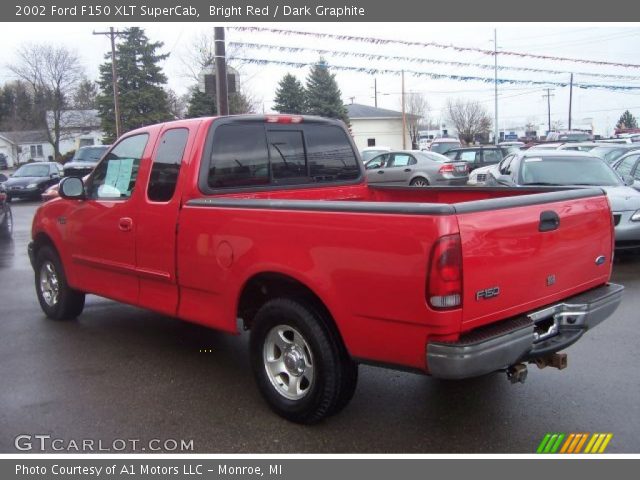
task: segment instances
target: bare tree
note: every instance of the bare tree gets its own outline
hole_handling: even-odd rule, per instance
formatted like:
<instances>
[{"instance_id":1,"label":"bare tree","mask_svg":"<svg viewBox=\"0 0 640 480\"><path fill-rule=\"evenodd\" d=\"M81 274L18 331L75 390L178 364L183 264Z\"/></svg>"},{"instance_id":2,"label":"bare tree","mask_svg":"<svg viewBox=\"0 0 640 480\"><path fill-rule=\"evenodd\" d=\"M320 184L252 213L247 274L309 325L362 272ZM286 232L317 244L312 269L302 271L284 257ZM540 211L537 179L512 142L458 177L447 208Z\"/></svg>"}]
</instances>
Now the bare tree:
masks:
<instances>
[{"instance_id":1,"label":"bare tree","mask_svg":"<svg viewBox=\"0 0 640 480\"><path fill-rule=\"evenodd\" d=\"M420 93L413 92L405 96L405 108L407 129L414 149L418 148L418 134L420 126L424 123L428 123L428 117L430 110L429 104L425 97Z\"/></svg>"},{"instance_id":2,"label":"bare tree","mask_svg":"<svg viewBox=\"0 0 640 480\"><path fill-rule=\"evenodd\" d=\"M85 76L79 58L76 53L62 46L58 47L46 44L25 44L18 48L16 55L16 62L8 67L15 75L28 84L33 91L34 97L39 100L40 115L47 134L48 140L54 148L54 153L56 157L60 155L59 147L63 129L64 117L63 112L71 105L77 86Z\"/></svg>"},{"instance_id":3,"label":"bare tree","mask_svg":"<svg viewBox=\"0 0 640 480\"><path fill-rule=\"evenodd\" d=\"M492 122L485 108L477 101L457 99L454 101L450 99L447 100L446 109L447 116L458 132L460 139L469 144L474 142L477 135L485 135L490 132Z\"/></svg>"}]
</instances>

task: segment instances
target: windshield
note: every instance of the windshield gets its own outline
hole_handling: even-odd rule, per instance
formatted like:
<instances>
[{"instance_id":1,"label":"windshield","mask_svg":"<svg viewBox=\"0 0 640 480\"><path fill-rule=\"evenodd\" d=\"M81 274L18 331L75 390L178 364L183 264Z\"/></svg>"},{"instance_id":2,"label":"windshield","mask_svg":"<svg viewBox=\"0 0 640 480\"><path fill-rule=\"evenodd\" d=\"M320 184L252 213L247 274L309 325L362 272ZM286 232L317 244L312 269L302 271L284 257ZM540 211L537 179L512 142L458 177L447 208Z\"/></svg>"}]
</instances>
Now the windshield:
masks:
<instances>
[{"instance_id":1,"label":"windshield","mask_svg":"<svg viewBox=\"0 0 640 480\"><path fill-rule=\"evenodd\" d=\"M108 148L108 146L97 146L95 147L87 147L81 148L75 152L74 156L71 161L80 162L98 162L102 157L105 152Z\"/></svg>"},{"instance_id":2,"label":"windshield","mask_svg":"<svg viewBox=\"0 0 640 480\"><path fill-rule=\"evenodd\" d=\"M441 154L434 152L431 151L427 152L417 152L415 153L416 157L421 158L432 161L441 162L451 162L452 159L448 157Z\"/></svg>"},{"instance_id":3,"label":"windshield","mask_svg":"<svg viewBox=\"0 0 640 480\"><path fill-rule=\"evenodd\" d=\"M557 140L583 141L587 141L591 139L591 135L587 133L562 133L557 136Z\"/></svg>"},{"instance_id":4,"label":"windshield","mask_svg":"<svg viewBox=\"0 0 640 480\"><path fill-rule=\"evenodd\" d=\"M378 155L387 151L385 150L368 150L361 152L362 161L365 162L365 163L373 158Z\"/></svg>"},{"instance_id":5,"label":"windshield","mask_svg":"<svg viewBox=\"0 0 640 480\"><path fill-rule=\"evenodd\" d=\"M629 150L622 148L599 147L595 147L589 152L603 159L609 163L613 162L619 158Z\"/></svg>"},{"instance_id":6,"label":"windshield","mask_svg":"<svg viewBox=\"0 0 640 480\"><path fill-rule=\"evenodd\" d=\"M537 157L523 159L520 170L520 184L525 185L581 185L604 186L620 186L622 182L615 172L599 158L575 158L547 157L543 158Z\"/></svg>"},{"instance_id":7,"label":"windshield","mask_svg":"<svg viewBox=\"0 0 640 480\"><path fill-rule=\"evenodd\" d=\"M13 177L45 177L49 176L49 165L43 165L29 164L21 167L16 171Z\"/></svg>"},{"instance_id":8,"label":"windshield","mask_svg":"<svg viewBox=\"0 0 640 480\"><path fill-rule=\"evenodd\" d=\"M430 151L437 153L443 154L452 149L461 147L461 144L458 142L433 142L430 147Z\"/></svg>"}]
</instances>

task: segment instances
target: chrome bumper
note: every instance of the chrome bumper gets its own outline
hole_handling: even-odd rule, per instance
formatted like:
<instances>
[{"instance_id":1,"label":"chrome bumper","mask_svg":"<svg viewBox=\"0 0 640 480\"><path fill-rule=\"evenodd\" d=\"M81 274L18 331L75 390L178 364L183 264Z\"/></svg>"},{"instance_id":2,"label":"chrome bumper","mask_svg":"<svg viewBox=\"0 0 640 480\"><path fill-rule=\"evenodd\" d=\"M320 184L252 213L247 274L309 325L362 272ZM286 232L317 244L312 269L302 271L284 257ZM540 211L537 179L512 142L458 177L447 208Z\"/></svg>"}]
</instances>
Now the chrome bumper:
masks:
<instances>
[{"instance_id":1,"label":"chrome bumper","mask_svg":"<svg viewBox=\"0 0 640 480\"><path fill-rule=\"evenodd\" d=\"M483 327L464 335L457 342L431 342L427 344L426 355L427 367L430 374L435 377L453 379L458 379L478 376L506 368L518 362L531 360L557 352L575 343L586 331L602 322L616 310L621 301L624 287L616 284L606 284L558 303L513 319Z\"/></svg>"}]
</instances>

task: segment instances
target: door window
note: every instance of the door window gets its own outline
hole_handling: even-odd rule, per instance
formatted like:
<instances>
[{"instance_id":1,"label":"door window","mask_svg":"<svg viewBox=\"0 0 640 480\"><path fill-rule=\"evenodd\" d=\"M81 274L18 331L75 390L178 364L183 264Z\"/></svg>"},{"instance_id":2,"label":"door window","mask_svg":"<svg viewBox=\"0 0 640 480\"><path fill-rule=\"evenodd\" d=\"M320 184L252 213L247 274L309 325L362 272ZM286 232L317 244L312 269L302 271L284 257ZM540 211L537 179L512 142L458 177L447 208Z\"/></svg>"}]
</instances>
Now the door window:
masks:
<instances>
[{"instance_id":1,"label":"door window","mask_svg":"<svg viewBox=\"0 0 640 480\"><path fill-rule=\"evenodd\" d=\"M88 197L92 199L129 199L134 188L141 159L148 140L148 134L138 134L124 139L113 148L96 168L91 178L87 189Z\"/></svg>"},{"instance_id":2,"label":"door window","mask_svg":"<svg viewBox=\"0 0 640 480\"><path fill-rule=\"evenodd\" d=\"M628 157L621 161L621 163L616 167L617 172L621 175L630 175L635 164L638 158L636 154Z\"/></svg>"},{"instance_id":3,"label":"door window","mask_svg":"<svg viewBox=\"0 0 640 480\"><path fill-rule=\"evenodd\" d=\"M462 151L459 160L467 162L472 163L476 162L478 156L478 152L476 151Z\"/></svg>"},{"instance_id":4,"label":"door window","mask_svg":"<svg viewBox=\"0 0 640 480\"><path fill-rule=\"evenodd\" d=\"M366 168L367 170L384 168L385 165L389 157L389 154L382 154L372 159L366 164Z\"/></svg>"},{"instance_id":5,"label":"door window","mask_svg":"<svg viewBox=\"0 0 640 480\"><path fill-rule=\"evenodd\" d=\"M188 129L182 128L169 130L163 133L162 137L153 162L147 192L149 200L156 202L166 202L171 200L175 191L179 175L182 159L189 135Z\"/></svg>"},{"instance_id":6,"label":"door window","mask_svg":"<svg viewBox=\"0 0 640 480\"><path fill-rule=\"evenodd\" d=\"M406 154L395 154L390 162L386 167L401 167L415 164L416 160L410 155Z\"/></svg>"}]
</instances>

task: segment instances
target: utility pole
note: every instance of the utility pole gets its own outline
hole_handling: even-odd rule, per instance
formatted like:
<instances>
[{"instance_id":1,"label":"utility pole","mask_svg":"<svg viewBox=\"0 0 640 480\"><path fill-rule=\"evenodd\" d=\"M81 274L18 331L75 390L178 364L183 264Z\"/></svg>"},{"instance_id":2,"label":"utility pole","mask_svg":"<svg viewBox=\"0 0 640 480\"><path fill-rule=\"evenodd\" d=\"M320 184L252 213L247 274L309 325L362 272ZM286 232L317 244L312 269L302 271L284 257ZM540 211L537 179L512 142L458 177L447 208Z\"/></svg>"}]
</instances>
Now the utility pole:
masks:
<instances>
[{"instance_id":1,"label":"utility pole","mask_svg":"<svg viewBox=\"0 0 640 480\"><path fill-rule=\"evenodd\" d=\"M498 145L499 141L498 113L498 74L497 39L497 29L494 29L494 90L495 112L495 119L494 144Z\"/></svg>"},{"instance_id":2,"label":"utility pole","mask_svg":"<svg viewBox=\"0 0 640 480\"><path fill-rule=\"evenodd\" d=\"M214 27L215 60L216 70L216 98L218 115L229 115L227 77L226 63L225 42L225 31L224 27Z\"/></svg>"},{"instance_id":3,"label":"utility pole","mask_svg":"<svg viewBox=\"0 0 640 480\"><path fill-rule=\"evenodd\" d=\"M378 93L377 88L377 78L374 77L374 105L377 109L377 97Z\"/></svg>"},{"instance_id":4,"label":"utility pole","mask_svg":"<svg viewBox=\"0 0 640 480\"><path fill-rule=\"evenodd\" d=\"M402 70L402 84L401 88L402 104L402 140L403 150L406 149L406 123L405 100L405 89L404 74L404 70Z\"/></svg>"},{"instance_id":5,"label":"utility pole","mask_svg":"<svg viewBox=\"0 0 640 480\"><path fill-rule=\"evenodd\" d=\"M547 94L542 96L543 98L547 97L548 109L548 132L552 131L551 130L551 123L550 104L550 98L555 95L550 94L553 89L549 88L546 89L547 93Z\"/></svg>"},{"instance_id":6,"label":"utility pole","mask_svg":"<svg viewBox=\"0 0 640 480\"><path fill-rule=\"evenodd\" d=\"M569 105L568 126L569 132L572 128L572 101L573 81L573 73L571 73L570 80L570 88Z\"/></svg>"},{"instance_id":7,"label":"utility pole","mask_svg":"<svg viewBox=\"0 0 640 480\"><path fill-rule=\"evenodd\" d=\"M114 103L114 112L115 120L116 138L119 138L121 133L121 124L119 102L119 96L117 76L117 71L115 41L116 36L124 34L124 32L116 31L111 26L108 32L93 32L93 35L105 35L110 37L111 47L112 71L112 84Z\"/></svg>"}]
</instances>

